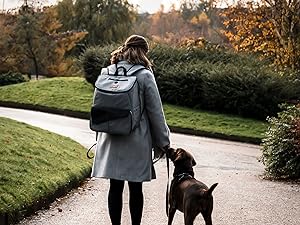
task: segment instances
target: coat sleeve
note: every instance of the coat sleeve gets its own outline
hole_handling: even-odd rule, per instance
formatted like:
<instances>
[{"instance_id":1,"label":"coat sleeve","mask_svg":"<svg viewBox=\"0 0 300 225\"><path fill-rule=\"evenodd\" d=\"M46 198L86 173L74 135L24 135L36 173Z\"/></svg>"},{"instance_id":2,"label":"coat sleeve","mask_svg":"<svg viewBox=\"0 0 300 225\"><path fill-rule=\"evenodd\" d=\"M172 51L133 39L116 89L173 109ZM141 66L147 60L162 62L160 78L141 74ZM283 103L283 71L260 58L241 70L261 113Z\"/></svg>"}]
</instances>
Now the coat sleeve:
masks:
<instances>
[{"instance_id":1,"label":"coat sleeve","mask_svg":"<svg viewBox=\"0 0 300 225\"><path fill-rule=\"evenodd\" d=\"M164 114L161 100L157 86L154 76L151 72L148 72L144 77L144 84L145 90L144 88L145 97L144 102L145 100L145 107L149 120L150 124L150 128L153 142L153 147L164 147L168 145L170 145L169 134L170 136L170 131L167 125Z\"/></svg>"}]
</instances>

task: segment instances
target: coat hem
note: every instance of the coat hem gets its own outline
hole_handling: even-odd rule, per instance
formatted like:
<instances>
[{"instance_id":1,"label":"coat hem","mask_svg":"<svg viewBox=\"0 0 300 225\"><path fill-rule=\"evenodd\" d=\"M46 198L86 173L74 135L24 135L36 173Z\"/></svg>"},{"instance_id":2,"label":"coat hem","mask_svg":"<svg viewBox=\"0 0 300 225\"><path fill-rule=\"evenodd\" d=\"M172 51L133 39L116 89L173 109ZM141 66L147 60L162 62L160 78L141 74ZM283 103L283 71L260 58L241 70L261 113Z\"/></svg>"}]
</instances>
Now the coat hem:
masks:
<instances>
[{"instance_id":1,"label":"coat hem","mask_svg":"<svg viewBox=\"0 0 300 225\"><path fill-rule=\"evenodd\" d=\"M149 181L153 180L157 178L143 179L133 179L121 177L105 176L101 175L103 176L99 175L91 175L91 178L96 178L107 179L111 179L120 180L132 182L151 182Z\"/></svg>"}]
</instances>

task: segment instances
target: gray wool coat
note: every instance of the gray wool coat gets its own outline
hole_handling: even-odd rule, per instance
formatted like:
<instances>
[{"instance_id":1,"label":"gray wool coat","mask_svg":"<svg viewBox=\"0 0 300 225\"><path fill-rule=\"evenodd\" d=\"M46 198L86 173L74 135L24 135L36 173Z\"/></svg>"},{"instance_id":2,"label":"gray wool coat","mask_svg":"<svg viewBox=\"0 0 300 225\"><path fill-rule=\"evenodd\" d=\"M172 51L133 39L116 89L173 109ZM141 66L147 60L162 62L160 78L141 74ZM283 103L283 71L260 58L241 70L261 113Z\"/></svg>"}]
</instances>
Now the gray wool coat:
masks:
<instances>
[{"instance_id":1,"label":"gray wool coat","mask_svg":"<svg viewBox=\"0 0 300 225\"><path fill-rule=\"evenodd\" d=\"M140 123L140 125L129 136L112 135L105 133L99 133L95 156L92 169L91 177L97 177L137 182L149 181L155 177L154 166L153 168L152 161L153 147L163 147L170 144L169 136L170 132L166 122L159 93L153 73L149 70L144 69L140 71L136 74L140 89L140 95L144 109ZM117 64L123 66L128 70L132 65L125 61L122 61ZM113 70L116 65L111 65L110 69Z\"/></svg>"}]
</instances>

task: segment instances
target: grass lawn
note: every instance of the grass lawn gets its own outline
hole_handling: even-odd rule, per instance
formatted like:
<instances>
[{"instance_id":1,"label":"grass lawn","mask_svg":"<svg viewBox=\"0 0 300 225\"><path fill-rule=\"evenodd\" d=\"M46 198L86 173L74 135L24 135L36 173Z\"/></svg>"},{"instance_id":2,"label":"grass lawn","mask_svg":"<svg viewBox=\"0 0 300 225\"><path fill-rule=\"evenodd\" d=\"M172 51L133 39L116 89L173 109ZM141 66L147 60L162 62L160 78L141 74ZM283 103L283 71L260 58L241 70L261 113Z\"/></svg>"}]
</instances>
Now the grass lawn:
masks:
<instances>
[{"instance_id":1,"label":"grass lawn","mask_svg":"<svg viewBox=\"0 0 300 225\"><path fill-rule=\"evenodd\" d=\"M84 112L89 112L91 104L93 92L93 87L82 78L74 77L69 77L67 78L54 78L35 81L19 84L0 87L0 101L7 101L30 104L55 108ZM261 139L267 127L267 123L266 122L242 118L235 116L185 108L167 104L164 104L164 110L168 124L172 127L186 128L191 130L222 134L230 136L234 135L244 137L256 138Z\"/></svg>"},{"instance_id":2,"label":"grass lawn","mask_svg":"<svg viewBox=\"0 0 300 225\"><path fill-rule=\"evenodd\" d=\"M92 161L86 158L86 151L84 147L68 138L22 123L11 120L6 118L0 117L0 209L0 214L6 213L11 217L16 217L20 216L28 210L34 208L36 204L44 201L44 198L54 195L59 190L67 189L83 180L90 172L91 165Z\"/></svg>"},{"instance_id":3,"label":"grass lawn","mask_svg":"<svg viewBox=\"0 0 300 225\"><path fill-rule=\"evenodd\" d=\"M170 125L176 127L185 128L212 133L216 133L231 136L237 136L255 138L261 139L262 138L267 127L267 123L261 121L230 115L221 114L217 113L197 110L171 105L166 104L164 107L165 115Z\"/></svg>"},{"instance_id":4,"label":"grass lawn","mask_svg":"<svg viewBox=\"0 0 300 225\"><path fill-rule=\"evenodd\" d=\"M63 77L65 78L58 78L35 80L28 82L12 85L4 86L0 87L0 101L8 101L28 104L44 106L56 108L61 109L66 109L83 112L87 112L91 106L93 91L93 87L89 84L82 78L75 77L69 78Z\"/></svg>"}]
</instances>

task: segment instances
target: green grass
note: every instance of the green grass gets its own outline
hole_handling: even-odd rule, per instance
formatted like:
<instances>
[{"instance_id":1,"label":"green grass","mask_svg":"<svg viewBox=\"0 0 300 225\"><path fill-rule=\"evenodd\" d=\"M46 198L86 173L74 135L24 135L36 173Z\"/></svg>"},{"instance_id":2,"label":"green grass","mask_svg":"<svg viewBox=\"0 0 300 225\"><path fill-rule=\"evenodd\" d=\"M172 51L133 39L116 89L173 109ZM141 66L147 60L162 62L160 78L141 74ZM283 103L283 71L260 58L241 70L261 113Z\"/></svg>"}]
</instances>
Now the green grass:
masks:
<instances>
[{"instance_id":1,"label":"green grass","mask_svg":"<svg viewBox=\"0 0 300 225\"><path fill-rule=\"evenodd\" d=\"M93 92L93 87L82 78L68 78L55 78L29 82L20 84L6 86L0 87L0 101L9 101L37 105L83 112L89 112L91 104ZM170 126L192 129L193 130L222 134L230 136L233 135L244 137L257 138L262 138L267 126L266 122L242 118L235 116L185 108L167 104L164 104L164 109L167 121Z\"/></svg>"},{"instance_id":2,"label":"green grass","mask_svg":"<svg viewBox=\"0 0 300 225\"><path fill-rule=\"evenodd\" d=\"M0 209L0 213L6 213L11 216L16 213L20 213L46 197L54 194L57 190L65 188L71 184L75 184L82 180L90 173L91 161L87 160L84 147L68 138L22 123L11 120L6 118L0 117Z\"/></svg>"},{"instance_id":3,"label":"green grass","mask_svg":"<svg viewBox=\"0 0 300 225\"><path fill-rule=\"evenodd\" d=\"M63 77L65 78L57 78L37 80L32 81L13 85L4 86L0 87L0 101L9 101L21 103L37 105L51 107L60 109L77 110L75 111L85 112L89 109L92 101L93 89L91 85L87 83L84 79L76 77L69 78Z\"/></svg>"},{"instance_id":4,"label":"green grass","mask_svg":"<svg viewBox=\"0 0 300 225\"><path fill-rule=\"evenodd\" d=\"M164 107L165 115L167 119L169 125L182 128L188 128L194 130L202 131L206 132L222 134L230 136L237 136L255 138L261 139L266 131L267 125L265 122L244 118L237 117L237 116L221 114L217 113L197 110L171 105L165 104Z\"/></svg>"}]
</instances>

